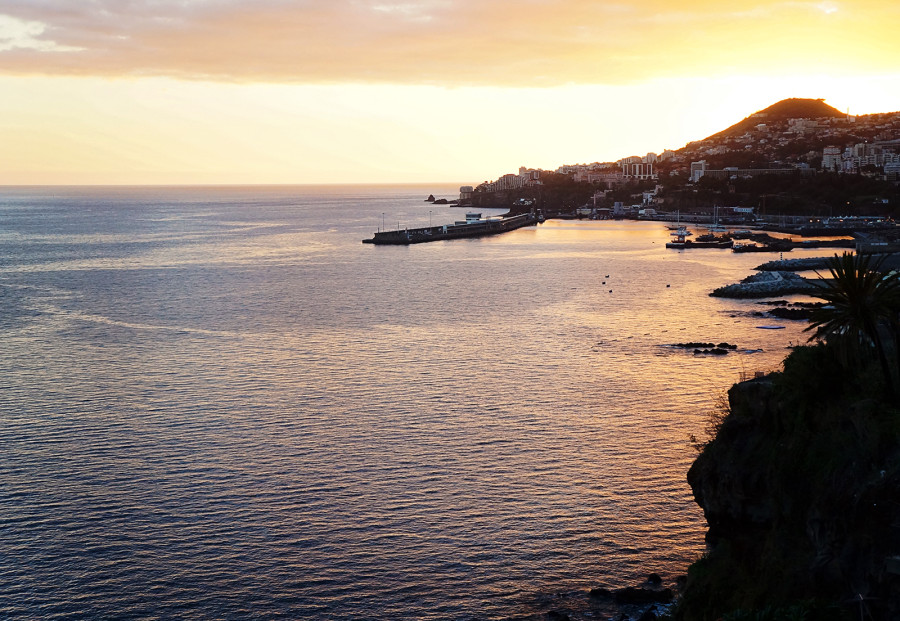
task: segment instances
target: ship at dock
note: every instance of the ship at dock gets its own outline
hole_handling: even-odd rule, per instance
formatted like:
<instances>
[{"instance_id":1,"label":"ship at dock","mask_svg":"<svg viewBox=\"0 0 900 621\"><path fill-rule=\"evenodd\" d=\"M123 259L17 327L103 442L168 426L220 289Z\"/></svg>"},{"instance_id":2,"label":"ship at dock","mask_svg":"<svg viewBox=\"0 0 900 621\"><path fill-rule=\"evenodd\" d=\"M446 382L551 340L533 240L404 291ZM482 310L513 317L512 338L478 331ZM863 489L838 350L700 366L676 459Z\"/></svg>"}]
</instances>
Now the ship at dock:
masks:
<instances>
[{"instance_id":1,"label":"ship at dock","mask_svg":"<svg viewBox=\"0 0 900 621\"><path fill-rule=\"evenodd\" d=\"M468 212L465 221L458 221L453 224L410 229L404 229L376 232L372 238L361 240L365 243L380 245L407 245L434 241L487 236L499 234L543 222L544 218L540 213L531 212L512 216L482 219L482 213Z\"/></svg>"},{"instance_id":2,"label":"ship at dock","mask_svg":"<svg viewBox=\"0 0 900 621\"><path fill-rule=\"evenodd\" d=\"M675 232L671 233L674 239L665 244L666 248L675 249L708 248L731 248L733 243L730 238L723 237L719 237L712 233L700 236L695 240L686 239L692 234L685 226L680 226Z\"/></svg>"}]
</instances>

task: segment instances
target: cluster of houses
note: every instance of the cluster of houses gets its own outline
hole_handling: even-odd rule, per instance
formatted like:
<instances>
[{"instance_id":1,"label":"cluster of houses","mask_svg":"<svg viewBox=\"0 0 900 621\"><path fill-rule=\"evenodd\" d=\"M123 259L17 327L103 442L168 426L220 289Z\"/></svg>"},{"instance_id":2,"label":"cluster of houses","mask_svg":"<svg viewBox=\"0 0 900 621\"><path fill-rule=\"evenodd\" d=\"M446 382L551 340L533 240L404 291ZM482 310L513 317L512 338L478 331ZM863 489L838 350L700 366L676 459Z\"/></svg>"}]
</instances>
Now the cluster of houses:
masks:
<instances>
[{"instance_id":1,"label":"cluster of houses","mask_svg":"<svg viewBox=\"0 0 900 621\"><path fill-rule=\"evenodd\" d=\"M522 167L517 174L507 174L494 181L461 189L461 200L475 192L503 192L542 184L541 177L548 172L569 175L575 182L588 183L608 190L631 181L659 180L660 176L680 178L694 184L704 177L725 179L754 177L760 175L812 175L819 171L862 174L879 177L889 181L900 182L900 112L853 117L767 119L764 114L752 115L760 122L749 126L741 132L726 132L704 140L690 143L680 150L629 157L613 162L564 165L552 171ZM748 152L766 159L770 166L763 168L722 167L713 170L708 164L709 159L728 160L728 155ZM811 142L822 143L834 141L820 151L802 149Z\"/></svg>"}]
</instances>

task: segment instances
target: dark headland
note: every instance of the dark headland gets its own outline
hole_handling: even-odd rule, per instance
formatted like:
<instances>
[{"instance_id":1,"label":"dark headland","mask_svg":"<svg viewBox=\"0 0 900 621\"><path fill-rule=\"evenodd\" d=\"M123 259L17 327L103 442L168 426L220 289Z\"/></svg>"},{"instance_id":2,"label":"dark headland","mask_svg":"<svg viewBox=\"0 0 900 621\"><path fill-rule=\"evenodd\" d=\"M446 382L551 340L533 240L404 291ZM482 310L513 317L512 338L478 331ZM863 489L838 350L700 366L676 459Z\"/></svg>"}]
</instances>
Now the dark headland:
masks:
<instances>
[{"instance_id":1,"label":"dark headland","mask_svg":"<svg viewBox=\"0 0 900 621\"><path fill-rule=\"evenodd\" d=\"M838 263L777 261L757 268L762 272L740 290L743 297L772 296L772 284L824 299L827 305L810 304L802 312L818 330L816 343L794 348L780 371L737 384L728 391L728 401L709 418L708 437L694 442L699 454L686 477L708 523L707 552L691 566L672 606L660 607L640 618L669 618L679 621L879 620L900 619L900 283L898 254L884 262L862 254L823 252L847 268L825 281L806 282L791 270L816 268L825 272ZM768 107L718 133L674 151L604 163L564 166L553 172L529 169L468 190L460 204L507 206L526 199L550 217L626 217L688 221L711 216L713 210L728 206L748 224L778 223L785 227L820 226L842 216L854 227L864 218L879 218L879 230L861 240L873 248L900 249L900 232L892 219L900 215L900 112L852 117L816 99L788 99ZM597 595L614 599L614 591Z\"/></svg>"},{"instance_id":2,"label":"dark headland","mask_svg":"<svg viewBox=\"0 0 900 621\"><path fill-rule=\"evenodd\" d=\"M825 303L806 310L817 344L796 347L784 362L783 370L737 384L729 390L727 404L709 417L708 438L695 443L700 453L688 473L688 481L708 524L706 555L692 565L672 616L676 621L809 619L813 620L900 619L900 343L900 275L889 267L885 256L845 253L824 262L829 278L815 281L813 295ZM785 262L759 268L778 268ZM763 274L791 274L763 270Z\"/></svg>"}]
</instances>

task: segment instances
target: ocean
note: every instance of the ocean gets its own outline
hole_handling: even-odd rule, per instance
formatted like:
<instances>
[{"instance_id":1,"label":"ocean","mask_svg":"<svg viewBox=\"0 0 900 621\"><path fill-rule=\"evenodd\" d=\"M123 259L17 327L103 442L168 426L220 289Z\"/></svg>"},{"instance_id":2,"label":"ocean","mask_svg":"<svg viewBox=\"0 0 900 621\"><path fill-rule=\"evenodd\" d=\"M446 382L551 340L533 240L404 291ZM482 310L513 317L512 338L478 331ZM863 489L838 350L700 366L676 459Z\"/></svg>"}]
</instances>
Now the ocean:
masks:
<instances>
[{"instance_id":1,"label":"ocean","mask_svg":"<svg viewBox=\"0 0 900 621\"><path fill-rule=\"evenodd\" d=\"M791 345L804 340L803 323L759 317L757 302L710 298L709 290L741 279L771 256L717 250L667 251L669 232L660 222L551 221L498 236L397 247L361 244L378 229L435 225L462 219L465 209L423 202L428 194L455 199L456 187L397 186L271 187L4 187L0 197L0 618L22 619L512 619L563 609L576 618L601 618L603 611L586 598L589 588L635 586L655 571L670 586L703 551L705 524L684 477L696 453L688 436L703 434L707 418L730 385L753 372L777 369ZM668 346L687 341L728 341L739 348L726 356L705 356Z\"/></svg>"}]
</instances>

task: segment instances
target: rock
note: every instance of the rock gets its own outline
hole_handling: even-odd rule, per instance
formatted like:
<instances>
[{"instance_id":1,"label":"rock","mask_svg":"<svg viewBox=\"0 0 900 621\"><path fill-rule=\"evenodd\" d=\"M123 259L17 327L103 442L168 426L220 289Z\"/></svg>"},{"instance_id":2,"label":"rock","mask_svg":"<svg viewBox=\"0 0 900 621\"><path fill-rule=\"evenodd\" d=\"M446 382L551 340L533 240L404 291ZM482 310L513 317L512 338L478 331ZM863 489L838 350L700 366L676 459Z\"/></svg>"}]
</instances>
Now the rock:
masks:
<instances>
[{"instance_id":1,"label":"rock","mask_svg":"<svg viewBox=\"0 0 900 621\"><path fill-rule=\"evenodd\" d=\"M700 350L702 349L695 349L693 353L696 355L700 355L704 354L715 355L719 356L728 354L728 350L723 349L721 348L715 347L711 349Z\"/></svg>"},{"instance_id":2,"label":"rock","mask_svg":"<svg viewBox=\"0 0 900 621\"><path fill-rule=\"evenodd\" d=\"M614 596L617 603L622 604L635 604L670 603L674 598L674 592L670 589L663 589L659 590L634 587L628 587L614 591Z\"/></svg>"},{"instance_id":3,"label":"rock","mask_svg":"<svg viewBox=\"0 0 900 621\"><path fill-rule=\"evenodd\" d=\"M646 611L639 617L638 616L638 621L657 621L659 618L656 612L655 607L652 607Z\"/></svg>"},{"instance_id":4,"label":"rock","mask_svg":"<svg viewBox=\"0 0 900 621\"><path fill-rule=\"evenodd\" d=\"M592 598L613 598L613 593L609 590L605 588L594 588L590 590L589 595Z\"/></svg>"},{"instance_id":5,"label":"rock","mask_svg":"<svg viewBox=\"0 0 900 621\"><path fill-rule=\"evenodd\" d=\"M806 320L811 317L813 310L808 308L793 308L778 307L768 310L768 316L784 319L795 320Z\"/></svg>"},{"instance_id":6,"label":"rock","mask_svg":"<svg viewBox=\"0 0 900 621\"><path fill-rule=\"evenodd\" d=\"M827 269L831 257L816 257L812 258L786 259L766 262L754 269L761 271L799 271Z\"/></svg>"},{"instance_id":7,"label":"rock","mask_svg":"<svg viewBox=\"0 0 900 621\"><path fill-rule=\"evenodd\" d=\"M687 342L685 343L680 343L672 344L671 347L687 349L697 349L701 348L706 349L715 347L715 343L693 342Z\"/></svg>"},{"instance_id":8,"label":"rock","mask_svg":"<svg viewBox=\"0 0 900 621\"><path fill-rule=\"evenodd\" d=\"M656 573L650 573L647 580L649 584L653 585L658 586L662 584L662 579L660 575Z\"/></svg>"},{"instance_id":9,"label":"rock","mask_svg":"<svg viewBox=\"0 0 900 621\"><path fill-rule=\"evenodd\" d=\"M754 298L771 297L792 294L805 293L809 294L818 290L819 286L816 282L804 278L792 272L782 271L773 271L769 272L760 272L746 278L739 283L725 286L714 290L709 296L741 299L746 298Z\"/></svg>"},{"instance_id":10,"label":"rock","mask_svg":"<svg viewBox=\"0 0 900 621\"><path fill-rule=\"evenodd\" d=\"M900 619L900 596L895 577L886 574L885 559L900 553L896 524L900 523L900 447L895 401L867 388L864 393L850 379L845 387L840 380L848 372L826 347L797 348L785 361L783 372L733 386L729 392L729 413L688 472L688 481L709 525L707 540L711 545L702 561L693 566L681 592L679 607L685 618L720 618L745 606L749 596L774 611L769 618L800 617L790 613L797 602L821 600L821 607L807 609L806 619L826 618L821 612L847 607L847 584L865 596L867 619Z\"/></svg>"},{"instance_id":11,"label":"rock","mask_svg":"<svg viewBox=\"0 0 900 621\"><path fill-rule=\"evenodd\" d=\"M547 617L548 621L570 621L569 615L556 611L551 611L547 613Z\"/></svg>"}]
</instances>

